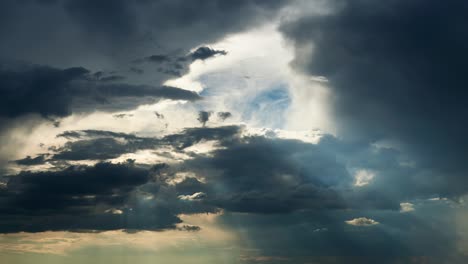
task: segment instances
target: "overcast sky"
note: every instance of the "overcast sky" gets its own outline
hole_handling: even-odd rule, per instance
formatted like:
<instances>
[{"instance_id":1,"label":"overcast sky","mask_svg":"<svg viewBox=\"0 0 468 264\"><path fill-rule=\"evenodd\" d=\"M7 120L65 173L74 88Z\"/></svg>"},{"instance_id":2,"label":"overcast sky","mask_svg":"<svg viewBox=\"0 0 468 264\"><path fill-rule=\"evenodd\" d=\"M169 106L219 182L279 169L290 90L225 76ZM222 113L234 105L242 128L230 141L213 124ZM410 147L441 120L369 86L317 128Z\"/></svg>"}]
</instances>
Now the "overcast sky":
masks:
<instances>
[{"instance_id":1,"label":"overcast sky","mask_svg":"<svg viewBox=\"0 0 468 264\"><path fill-rule=\"evenodd\" d=\"M0 2L0 262L19 264L142 263L234 264L333 263L468 263L468 136L468 64L468 2L460 0L235 0L4 0Z\"/></svg>"}]
</instances>

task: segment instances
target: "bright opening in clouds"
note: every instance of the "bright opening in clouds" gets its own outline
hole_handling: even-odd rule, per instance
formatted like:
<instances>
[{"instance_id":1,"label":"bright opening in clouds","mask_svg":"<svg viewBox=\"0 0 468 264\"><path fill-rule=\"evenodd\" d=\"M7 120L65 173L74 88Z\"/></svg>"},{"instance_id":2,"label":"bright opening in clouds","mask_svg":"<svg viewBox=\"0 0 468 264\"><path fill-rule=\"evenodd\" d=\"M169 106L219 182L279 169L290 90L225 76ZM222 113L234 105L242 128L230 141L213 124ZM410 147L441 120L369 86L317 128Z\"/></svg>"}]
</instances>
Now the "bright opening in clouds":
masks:
<instances>
[{"instance_id":1,"label":"bright opening in clouds","mask_svg":"<svg viewBox=\"0 0 468 264\"><path fill-rule=\"evenodd\" d=\"M468 259L467 217L468 169L465 160L468 155L466 91L468 50L467 5L464 1L277 0L201 1L131 0L8 0L0 2L0 263L28 264L33 263L118 263L238 263L466 263Z\"/></svg>"}]
</instances>

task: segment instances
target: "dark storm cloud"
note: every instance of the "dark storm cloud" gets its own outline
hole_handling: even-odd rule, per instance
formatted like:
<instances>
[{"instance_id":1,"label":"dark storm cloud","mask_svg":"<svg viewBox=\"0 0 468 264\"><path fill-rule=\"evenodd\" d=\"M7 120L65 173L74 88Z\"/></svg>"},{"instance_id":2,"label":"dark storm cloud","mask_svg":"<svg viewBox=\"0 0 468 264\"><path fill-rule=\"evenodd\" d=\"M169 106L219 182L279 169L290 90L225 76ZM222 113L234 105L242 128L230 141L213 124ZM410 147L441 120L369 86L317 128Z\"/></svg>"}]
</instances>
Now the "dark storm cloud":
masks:
<instances>
[{"instance_id":1,"label":"dark storm cloud","mask_svg":"<svg viewBox=\"0 0 468 264\"><path fill-rule=\"evenodd\" d=\"M190 50L204 43L211 43L223 37L227 34L240 31L263 22L276 14L286 1L280 0L267 1L245 0L230 2L219 0L174 1L160 0L143 1L139 0L123 1L101 0L97 2L88 0L80 1L69 0L47 1L18 1L9 0L0 2L0 39L0 57L10 58L63 67L71 62L86 62L85 67L89 68L96 65L106 65L127 62L153 54L163 54L174 52L185 54Z\"/></svg>"},{"instance_id":2,"label":"dark storm cloud","mask_svg":"<svg viewBox=\"0 0 468 264\"><path fill-rule=\"evenodd\" d=\"M100 163L92 167L82 166L72 166L62 171L36 172L23 172L9 178L6 194L1 198L2 224L1 232L10 232L25 231L36 232L48 230L85 229L100 229L105 228L100 221L110 220L111 225L119 223L118 219L93 213L93 207L101 202L109 206L120 205L128 198L129 194L135 186L146 183L150 176L147 170L137 167L132 164L120 164ZM96 219L95 228L88 226L91 219Z\"/></svg>"},{"instance_id":3,"label":"dark storm cloud","mask_svg":"<svg viewBox=\"0 0 468 264\"><path fill-rule=\"evenodd\" d=\"M118 39L122 38L127 35L131 36L133 34L138 30L137 19L137 15L134 11L132 1L118 0L108 0L94 1L86 0L82 1L67 0L63 1L64 10L70 15L72 19L80 23L83 28L90 34L104 34L107 36Z\"/></svg>"},{"instance_id":4,"label":"dark storm cloud","mask_svg":"<svg viewBox=\"0 0 468 264\"><path fill-rule=\"evenodd\" d=\"M166 86L162 86L156 87L144 85L134 85L121 83L107 84L95 84L93 89L92 83L81 83L72 91L76 98L77 103L71 105L78 110L87 111L94 108L109 111L115 111L133 109L142 104L151 104L156 102L161 99L181 100L194 101L201 99L201 98L197 93L179 88Z\"/></svg>"},{"instance_id":5,"label":"dark storm cloud","mask_svg":"<svg viewBox=\"0 0 468 264\"><path fill-rule=\"evenodd\" d=\"M359 0L355 1L334 1L336 8L329 14L304 17L282 25L281 30L297 47L296 58L293 64L296 70L313 75L327 77L334 97L334 110L341 136L371 142L382 140L397 141L418 167L427 171L419 174L419 182L415 182L417 187L426 186L435 192L447 195L459 195L467 192L468 182L465 176L468 171L467 164L464 160L468 153L467 127L468 111L466 101L467 93L465 88L468 74L466 64L468 60L468 30L465 26L468 22L468 3L463 1L409 1L395 0L382 2L378 1ZM301 53L307 46L313 46L312 58Z\"/></svg>"},{"instance_id":6,"label":"dark storm cloud","mask_svg":"<svg viewBox=\"0 0 468 264\"><path fill-rule=\"evenodd\" d=\"M180 100L196 100L200 98L196 93L177 88L163 86L155 87L140 85L134 85L122 83L108 82L121 80L113 76L91 75L89 71L81 67L61 69L45 66L17 64L14 68L10 65L1 65L0 70L0 116L12 118L31 113L36 113L46 117L52 116L63 117L71 114L73 110L89 112L98 109L116 111L134 108L140 104L153 102L161 98Z\"/></svg>"},{"instance_id":7,"label":"dark storm cloud","mask_svg":"<svg viewBox=\"0 0 468 264\"><path fill-rule=\"evenodd\" d=\"M8 68L5 64L0 69L0 115L6 117L15 117L30 113L38 113L44 116L52 115L57 116L64 116L70 114L69 105L71 102L71 96L66 90L72 81L86 78L87 70L83 68L77 68L59 69L43 66L19 66L15 68Z\"/></svg>"},{"instance_id":8,"label":"dark storm cloud","mask_svg":"<svg viewBox=\"0 0 468 264\"><path fill-rule=\"evenodd\" d=\"M181 191L180 195L192 195L199 192L208 194L208 199L203 199L205 204L234 211L257 213L285 213L302 210L367 209L372 208L398 210L400 201L424 193L434 195L423 187L413 187L419 176L416 168L409 170L400 164L400 153L393 150L373 147L366 144L344 142L329 135L322 138L317 145L294 140L258 137L241 137L242 127L235 126L209 127L187 129L161 138L141 137L130 134L96 130L68 131L57 136L69 139L63 146L50 148L47 156L29 157L15 162L52 163L85 160L103 160L116 158L127 153L133 153L139 150L156 150L169 147L175 152L182 152L194 158L170 169L174 173L187 171L202 175L207 181L203 185L197 180L183 181L177 188ZM215 150L207 156L185 151L185 149L202 141L214 141L221 149ZM353 170L366 169L374 171L376 175L366 186L356 187Z\"/></svg>"},{"instance_id":9,"label":"dark storm cloud","mask_svg":"<svg viewBox=\"0 0 468 264\"><path fill-rule=\"evenodd\" d=\"M22 159L16 160L14 162L19 165L23 165L28 166L33 165L37 165L45 163L46 159L46 155L39 155L33 158L31 156L27 156L27 157Z\"/></svg>"},{"instance_id":10,"label":"dark storm cloud","mask_svg":"<svg viewBox=\"0 0 468 264\"><path fill-rule=\"evenodd\" d=\"M414 189L399 186L412 184L412 179L398 161L398 153L361 144L354 144L341 141L331 136L325 136L317 145L294 140L258 137L236 137L221 143L222 148L214 151L208 156L200 156L185 162L181 169L194 172L204 177L206 184L202 185L194 180L183 182L185 193L203 192L209 195L205 202L230 211L256 213L289 213L297 211L310 210L329 211L345 209L380 209L397 211L401 200L416 194ZM353 170L363 168L375 170L377 175L367 186L356 187Z\"/></svg>"},{"instance_id":11,"label":"dark storm cloud","mask_svg":"<svg viewBox=\"0 0 468 264\"><path fill-rule=\"evenodd\" d=\"M1 189L0 202L0 211L3 215L0 219L0 233L7 233L24 231L28 232L55 231L101 231L123 229L132 231L147 230L158 230L175 228L175 224L182 222L176 214L185 213L216 212L216 208L196 203L185 203L178 198L175 188L164 182L165 178L158 173L166 166L145 167L129 162L115 164L107 163L98 163L93 166L71 166L59 171L25 172L9 177L6 189ZM191 231L198 231L197 226L183 226L180 230Z\"/></svg>"},{"instance_id":12,"label":"dark storm cloud","mask_svg":"<svg viewBox=\"0 0 468 264\"><path fill-rule=\"evenodd\" d=\"M111 137L115 138L132 139L138 139L138 137L132 134L130 134L118 132L99 130L82 130L78 131L66 131L57 135L57 137L61 137L69 139L80 139L84 138L101 137Z\"/></svg>"}]
</instances>

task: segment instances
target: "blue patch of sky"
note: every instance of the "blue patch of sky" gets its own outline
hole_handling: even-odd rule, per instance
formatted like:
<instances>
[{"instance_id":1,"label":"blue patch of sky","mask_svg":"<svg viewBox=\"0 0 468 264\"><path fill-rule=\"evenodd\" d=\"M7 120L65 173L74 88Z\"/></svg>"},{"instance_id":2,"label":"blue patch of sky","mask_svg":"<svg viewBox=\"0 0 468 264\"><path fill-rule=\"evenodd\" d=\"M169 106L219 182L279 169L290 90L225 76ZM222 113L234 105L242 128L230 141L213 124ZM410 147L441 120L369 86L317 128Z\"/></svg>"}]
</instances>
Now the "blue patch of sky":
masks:
<instances>
[{"instance_id":1,"label":"blue patch of sky","mask_svg":"<svg viewBox=\"0 0 468 264\"><path fill-rule=\"evenodd\" d=\"M270 83L268 87L255 87L259 90L255 93L248 92L243 96L235 96L236 92L232 92L228 89L236 89L236 87L243 87L237 89L248 89L250 80L236 76L215 75L211 74L202 76L198 79L204 86L204 90L200 92L200 95L208 99L210 98L217 100L224 97L225 103L229 109L234 109L240 117L243 122L254 124L256 126L261 126L275 129L283 128L286 122L285 113L291 103L291 99L289 93L287 83ZM214 110L212 109L205 109L202 107L209 107L205 100L205 105L200 105L200 110ZM226 93L234 96L225 97ZM240 95L244 95L241 91ZM260 82L258 85L262 85Z\"/></svg>"},{"instance_id":2,"label":"blue patch of sky","mask_svg":"<svg viewBox=\"0 0 468 264\"><path fill-rule=\"evenodd\" d=\"M242 116L244 120L248 120L252 119L261 120L262 124L270 128L283 128L286 121L285 112L291 103L291 100L289 94L288 89L286 85L282 84L263 91L256 96L250 99L248 103L248 107L244 111Z\"/></svg>"}]
</instances>

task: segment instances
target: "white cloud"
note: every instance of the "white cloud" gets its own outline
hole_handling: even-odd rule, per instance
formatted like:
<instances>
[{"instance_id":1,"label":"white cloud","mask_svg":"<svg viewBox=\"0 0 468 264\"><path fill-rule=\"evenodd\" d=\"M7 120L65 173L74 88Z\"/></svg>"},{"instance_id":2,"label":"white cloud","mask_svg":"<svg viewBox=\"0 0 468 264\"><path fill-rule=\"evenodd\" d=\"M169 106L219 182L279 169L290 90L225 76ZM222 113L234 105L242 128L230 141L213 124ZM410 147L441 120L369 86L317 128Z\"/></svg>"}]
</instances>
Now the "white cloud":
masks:
<instances>
[{"instance_id":1,"label":"white cloud","mask_svg":"<svg viewBox=\"0 0 468 264\"><path fill-rule=\"evenodd\" d=\"M375 173L372 171L364 169L360 169L362 170L357 170L354 176L355 178L354 186L360 187L368 185L374 178L375 177Z\"/></svg>"},{"instance_id":2,"label":"white cloud","mask_svg":"<svg viewBox=\"0 0 468 264\"><path fill-rule=\"evenodd\" d=\"M427 200L432 201L444 201L448 200L448 199L444 197L440 198L441 197L437 197L433 198L430 198Z\"/></svg>"},{"instance_id":3,"label":"white cloud","mask_svg":"<svg viewBox=\"0 0 468 264\"><path fill-rule=\"evenodd\" d=\"M372 226L377 225L380 223L372 219L364 217L359 217L361 218L357 218L350 220L345 221L345 223L350 225L357 226Z\"/></svg>"},{"instance_id":4,"label":"white cloud","mask_svg":"<svg viewBox=\"0 0 468 264\"><path fill-rule=\"evenodd\" d=\"M177 197L181 200L192 201L196 201L204 199L206 196L206 194L202 192L197 192L190 195L180 195Z\"/></svg>"},{"instance_id":5,"label":"white cloud","mask_svg":"<svg viewBox=\"0 0 468 264\"><path fill-rule=\"evenodd\" d=\"M264 136L269 138L292 139L300 140L308 143L317 144L325 133L320 130L316 129L312 130L291 130L277 129L265 128L245 127L243 133L244 136L252 136L250 135L259 136Z\"/></svg>"},{"instance_id":6,"label":"white cloud","mask_svg":"<svg viewBox=\"0 0 468 264\"><path fill-rule=\"evenodd\" d=\"M415 210L414 208L414 204L406 202L402 203L400 203L400 212L404 213L406 212L410 212Z\"/></svg>"}]
</instances>

